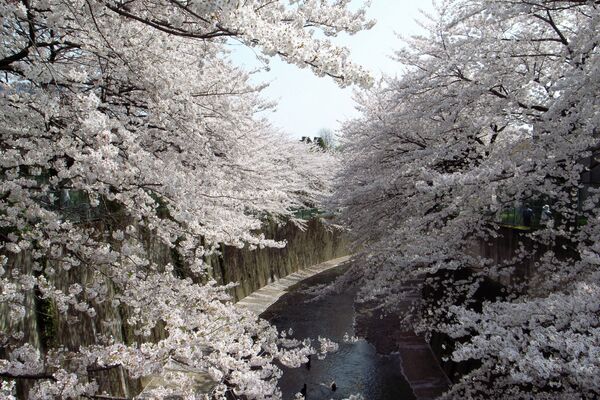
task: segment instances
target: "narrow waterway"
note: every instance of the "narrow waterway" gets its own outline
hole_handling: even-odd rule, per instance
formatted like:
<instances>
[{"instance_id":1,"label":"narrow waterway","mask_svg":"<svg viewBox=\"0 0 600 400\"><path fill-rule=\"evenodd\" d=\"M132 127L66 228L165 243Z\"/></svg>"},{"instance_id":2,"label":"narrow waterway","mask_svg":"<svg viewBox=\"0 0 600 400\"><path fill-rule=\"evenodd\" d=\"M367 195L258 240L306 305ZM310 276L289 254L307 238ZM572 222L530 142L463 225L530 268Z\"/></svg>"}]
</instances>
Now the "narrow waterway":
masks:
<instances>
[{"instance_id":1,"label":"narrow waterway","mask_svg":"<svg viewBox=\"0 0 600 400\"><path fill-rule=\"evenodd\" d=\"M386 355L378 355L374 346L364 340L352 342L343 342L344 335L355 336L355 327L354 290L348 290L342 293L329 295L311 302L313 296L303 293L303 289L332 281L344 271L344 267L338 267L308 279L294 286L284 296L261 315L282 330L292 329L296 338L310 337L315 340L320 336L329 338L339 344L339 350L320 361L316 356L311 357L310 365L294 369L283 368L284 373L280 383L284 399L291 399L306 386L306 400L344 399L353 394L361 394L365 400L410 400L416 398L403 375L401 361L397 353ZM336 391L330 389L333 381L336 385Z\"/></svg>"}]
</instances>

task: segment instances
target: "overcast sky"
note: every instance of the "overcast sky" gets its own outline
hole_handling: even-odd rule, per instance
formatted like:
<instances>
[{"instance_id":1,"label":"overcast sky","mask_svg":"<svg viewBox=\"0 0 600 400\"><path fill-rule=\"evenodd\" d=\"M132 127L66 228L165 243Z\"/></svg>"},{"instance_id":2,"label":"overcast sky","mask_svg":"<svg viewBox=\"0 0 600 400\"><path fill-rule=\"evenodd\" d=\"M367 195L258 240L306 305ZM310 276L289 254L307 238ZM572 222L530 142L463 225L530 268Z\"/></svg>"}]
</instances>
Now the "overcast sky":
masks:
<instances>
[{"instance_id":1,"label":"overcast sky","mask_svg":"<svg viewBox=\"0 0 600 400\"><path fill-rule=\"evenodd\" d=\"M316 136L320 129L327 128L336 131L339 126L339 122L357 115L352 97L352 89L340 89L331 78L313 76L309 69L301 69L274 58L270 63L270 71L260 72L254 79L260 82L270 82L269 87L263 92L265 96L278 104L276 110L265 114L275 125L293 137ZM431 11L431 0L373 0L369 14L370 18L377 20L377 24L371 30L335 39L336 43L343 44L350 49L353 61L362 65L371 71L376 79L383 73L387 75L395 75L400 72L398 65L388 57L403 45L397 34L408 37L423 30L414 20L423 18L418 10ZM249 69L257 69L260 65L251 51L240 46L230 46L233 50L232 59L237 63Z\"/></svg>"}]
</instances>

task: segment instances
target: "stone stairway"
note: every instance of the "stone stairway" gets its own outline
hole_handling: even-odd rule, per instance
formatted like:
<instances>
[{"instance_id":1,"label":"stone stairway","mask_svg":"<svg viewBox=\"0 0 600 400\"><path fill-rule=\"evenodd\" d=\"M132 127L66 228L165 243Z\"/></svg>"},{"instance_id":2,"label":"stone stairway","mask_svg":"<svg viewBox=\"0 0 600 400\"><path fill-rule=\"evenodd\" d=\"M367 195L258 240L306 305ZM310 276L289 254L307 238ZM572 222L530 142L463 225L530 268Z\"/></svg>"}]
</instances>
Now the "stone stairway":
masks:
<instances>
[{"instance_id":1,"label":"stone stairway","mask_svg":"<svg viewBox=\"0 0 600 400\"><path fill-rule=\"evenodd\" d=\"M423 337L416 334L412 331L404 329L399 329L395 334L395 339L402 364L403 373L410 385L417 400L431 400L435 399L448 390L451 382L440 366L429 344ZM415 290L419 282L413 281L408 281L402 289L407 295L404 301L401 302L398 307L402 313L406 313L417 299L421 296L420 292Z\"/></svg>"},{"instance_id":2,"label":"stone stairway","mask_svg":"<svg viewBox=\"0 0 600 400\"><path fill-rule=\"evenodd\" d=\"M429 345L423 337L417 335L412 332L401 332L396 336L398 343L398 351L402 364L403 374L409 383L417 400L432 400L437 398L447 390L450 385L450 381L441 368Z\"/></svg>"}]
</instances>

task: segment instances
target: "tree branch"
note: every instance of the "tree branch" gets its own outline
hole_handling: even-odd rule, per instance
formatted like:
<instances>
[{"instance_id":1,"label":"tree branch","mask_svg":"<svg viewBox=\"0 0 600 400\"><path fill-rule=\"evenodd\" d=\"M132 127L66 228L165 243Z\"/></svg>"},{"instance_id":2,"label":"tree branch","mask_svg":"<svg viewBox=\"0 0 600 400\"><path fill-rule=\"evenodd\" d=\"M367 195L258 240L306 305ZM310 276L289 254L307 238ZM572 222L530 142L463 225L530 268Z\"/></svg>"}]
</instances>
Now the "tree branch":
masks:
<instances>
[{"instance_id":1,"label":"tree branch","mask_svg":"<svg viewBox=\"0 0 600 400\"><path fill-rule=\"evenodd\" d=\"M14 379L33 380L51 380L56 381L56 379L53 375L45 373L33 374L14 374L7 372L3 372L1 373L0 374L0 378Z\"/></svg>"}]
</instances>

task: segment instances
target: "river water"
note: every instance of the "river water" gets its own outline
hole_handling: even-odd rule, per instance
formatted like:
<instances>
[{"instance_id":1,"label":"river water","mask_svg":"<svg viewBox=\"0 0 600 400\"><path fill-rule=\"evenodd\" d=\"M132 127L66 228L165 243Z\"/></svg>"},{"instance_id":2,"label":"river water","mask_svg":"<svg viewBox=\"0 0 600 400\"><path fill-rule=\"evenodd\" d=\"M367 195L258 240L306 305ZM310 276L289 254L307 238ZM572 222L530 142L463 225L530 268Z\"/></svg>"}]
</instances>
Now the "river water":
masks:
<instances>
[{"instance_id":1,"label":"river water","mask_svg":"<svg viewBox=\"0 0 600 400\"><path fill-rule=\"evenodd\" d=\"M355 290L349 289L342 293L331 294L314 301L308 301L314 297L303 292L304 289L318 284L329 283L344 271L344 267L338 267L308 279L296 285L277 302L261 315L282 330L292 329L296 338L310 338L315 340L314 346L319 347L316 340L319 336L329 338L339 344L339 350L322 360L313 355L309 365L293 369L283 368L284 373L280 383L284 399L293 399L306 383L306 400L344 399L353 394L361 394L365 400L410 400L416 398L402 373L400 360L397 354L379 355L371 344L362 339L354 342L343 342L344 335L354 336L354 323L355 317L354 300ZM336 391L330 389L333 381L336 385Z\"/></svg>"}]
</instances>

